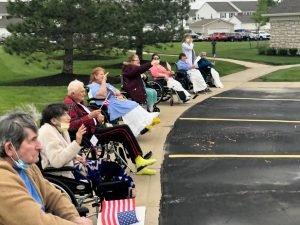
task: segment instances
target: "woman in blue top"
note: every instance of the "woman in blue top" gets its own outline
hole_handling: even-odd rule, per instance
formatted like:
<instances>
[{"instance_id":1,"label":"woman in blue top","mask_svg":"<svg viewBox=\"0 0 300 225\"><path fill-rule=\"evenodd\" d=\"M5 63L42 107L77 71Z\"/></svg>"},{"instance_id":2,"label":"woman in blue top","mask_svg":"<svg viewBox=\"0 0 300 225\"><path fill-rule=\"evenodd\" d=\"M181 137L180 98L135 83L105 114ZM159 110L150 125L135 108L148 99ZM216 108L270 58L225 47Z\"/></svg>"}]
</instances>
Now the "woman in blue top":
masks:
<instances>
[{"instance_id":1,"label":"woman in blue top","mask_svg":"<svg viewBox=\"0 0 300 225\"><path fill-rule=\"evenodd\" d=\"M132 131L135 136L138 136L142 131L151 129L153 125L160 123L160 119L158 117L159 113L157 112L150 113L143 108L137 103L133 101L125 99L121 93L113 86L106 82L107 78L105 73L105 69L101 67L96 67L92 72L90 79L90 84L88 85L90 89L89 95L97 99L96 104L102 105L107 98L108 104L108 111L110 120L114 120L118 118L122 117L124 123L128 125Z\"/></svg>"}]
</instances>

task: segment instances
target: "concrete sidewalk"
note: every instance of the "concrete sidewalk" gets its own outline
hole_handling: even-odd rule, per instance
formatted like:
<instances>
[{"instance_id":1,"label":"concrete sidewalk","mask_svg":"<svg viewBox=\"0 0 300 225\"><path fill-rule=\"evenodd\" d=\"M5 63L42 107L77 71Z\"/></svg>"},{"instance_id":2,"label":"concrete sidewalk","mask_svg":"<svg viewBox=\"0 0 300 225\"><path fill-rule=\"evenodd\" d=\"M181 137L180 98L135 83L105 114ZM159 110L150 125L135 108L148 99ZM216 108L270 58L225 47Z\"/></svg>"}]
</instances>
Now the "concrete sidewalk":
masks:
<instances>
[{"instance_id":1,"label":"concrete sidewalk","mask_svg":"<svg viewBox=\"0 0 300 225\"><path fill-rule=\"evenodd\" d=\"M273 66L249 62L227 59L218 59L220 60L232 62L246 66L248 69L221 78L225 88L221 89L211 89L214 91L210 94L204 95L200 95L195 99L185 104L179 104L175 102L174 106L169 106L167 102L159 104L161 110L160 117L162 122L158 125L149 133L138 138L138 140L141 145L144 152L152 150L154 154L153 157L158 160L157 164L152 167L157 169L157 175L153 176L136 176L135 179L137 190L137 196L136 200L137 206L146 206L146 225L158 225L159 221L158 220L159 216L161 193L161 184L160 179L161 167L164 157L164 145L167 135L171 130L177 118L186 110L198 103L210 97L231 89L242 86L253 87L257 86L259 87L270 86L274 85L274 87L286 87L287 85L291 87L300 87L300 83L272 83L270 84L257 82L247 83L252 80L272 72L282 69L294 67L299 65Z\"/></svg>"}]
</instances>

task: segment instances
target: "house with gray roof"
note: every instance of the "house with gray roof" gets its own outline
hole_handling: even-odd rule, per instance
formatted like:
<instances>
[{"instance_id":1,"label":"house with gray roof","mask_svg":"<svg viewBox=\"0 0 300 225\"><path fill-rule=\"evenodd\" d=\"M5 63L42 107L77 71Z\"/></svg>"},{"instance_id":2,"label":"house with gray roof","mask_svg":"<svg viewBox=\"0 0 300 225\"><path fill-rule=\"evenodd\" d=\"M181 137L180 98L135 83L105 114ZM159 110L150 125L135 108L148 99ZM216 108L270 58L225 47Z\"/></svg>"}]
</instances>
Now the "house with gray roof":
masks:
<instances>
[{"instance_id":1,"label":"house with gray roof","mask_svg":"<svg viewBox=\"0 0 300 225\"><path fill-rule=\"evenodd\" d=\"M235 24L234 29L236 30L240 29L252 31L256 31L258 29L258 25L254 20L252 17L252 15L243 15L239 14L239 15L232 17L230 20L231 23ZM270 23L268 23L265 25L260 27L260 31L261 30L269 31L270 29Z\"/></svg>"},{"instance_id":2,"label":"house with gray roof","mask_svg":"<svg viewBox=\"0 0 300 225\"><path fill-rule=\"evenodd\" d=\"M209 35L217 32L221 33L223 32L228 33L232 33L234 30L234 24L228 21L221 19L203 19L190 24L190 29L194 31L194 32L201 33L205 35Z\"/></svg>"},{"instance_id":3,"label":"house with gray roof","mask_svg":"<svg viewBox=\"0 0 300 225\"><path fill-rule=\"evenodd\" d=\"M282 0L278 5L270 9L269 13L262 15L269 17L271 26L270 32L271 36L270 45L271 47L280 48L296 48L300 51L300 0Z\"/></svg>"}]
</instances>

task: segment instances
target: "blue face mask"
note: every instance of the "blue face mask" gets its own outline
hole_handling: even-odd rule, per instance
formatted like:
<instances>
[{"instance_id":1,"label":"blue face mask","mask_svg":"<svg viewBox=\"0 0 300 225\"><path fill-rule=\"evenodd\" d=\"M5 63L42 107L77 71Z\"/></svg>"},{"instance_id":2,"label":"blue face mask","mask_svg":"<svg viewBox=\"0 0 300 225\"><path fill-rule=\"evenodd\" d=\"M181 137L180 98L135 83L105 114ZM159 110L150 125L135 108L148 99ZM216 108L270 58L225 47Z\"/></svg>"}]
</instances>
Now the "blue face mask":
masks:
<instances>
[{"instance_id":1,"label":"blue face mask","mask_svg":"<svg viewBox=\"0 0 300 225\"><path fill-rule=\"evenodd\" d=\"M15 149L13 145L13 150L14 150L17 156L18 160L15 160L11 157L10 157L13 161L15 165L15 167L19 169L24 170L28 169L30 165L19 158L18 154Z\"/></svg>"}]
</instances>

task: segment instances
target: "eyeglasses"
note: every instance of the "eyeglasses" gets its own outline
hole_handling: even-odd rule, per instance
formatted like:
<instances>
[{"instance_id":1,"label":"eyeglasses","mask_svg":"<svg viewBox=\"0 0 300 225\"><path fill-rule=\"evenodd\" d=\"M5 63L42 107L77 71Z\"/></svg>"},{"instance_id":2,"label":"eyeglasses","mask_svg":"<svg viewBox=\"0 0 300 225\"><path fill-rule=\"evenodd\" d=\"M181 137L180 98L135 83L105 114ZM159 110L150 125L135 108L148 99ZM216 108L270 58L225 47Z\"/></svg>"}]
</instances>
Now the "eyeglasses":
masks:
<instances>
[{"instance_id":1,"label":"eyeglasses","mask_svg":"<svg viewBox=\"0 0 300 225\"><path fill-rule=\"evenodd\" d=\"M159 58L161 57L155 57L152 59L157 60L161 59Z\"/></svg>"},{"instance_id":2,"label":"eyeglasses","mask_svg":"<svg viewBox=\"0 0 300 225\"><path fill-rule=\"evenodd\" d=\"M141 61L138 59L132 59L132 61Z\"/></svg>"}]
</instances>

